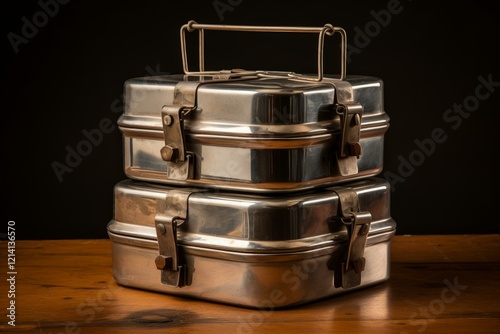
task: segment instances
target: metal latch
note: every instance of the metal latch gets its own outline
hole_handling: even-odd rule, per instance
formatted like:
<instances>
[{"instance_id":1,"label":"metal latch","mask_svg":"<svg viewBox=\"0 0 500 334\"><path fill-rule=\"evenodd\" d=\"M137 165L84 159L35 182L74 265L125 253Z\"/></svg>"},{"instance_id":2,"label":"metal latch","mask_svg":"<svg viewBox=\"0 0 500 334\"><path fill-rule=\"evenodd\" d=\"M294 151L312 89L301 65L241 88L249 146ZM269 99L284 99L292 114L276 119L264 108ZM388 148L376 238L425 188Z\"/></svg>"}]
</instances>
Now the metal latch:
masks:
<instances>
[{"instance_id":1,"label":"metal latch","mask_svg":"<svg viewBox=\"0 0 500 334\"><path fill-rule=\"evenodd\" d=\"M338 104L336 107L336 113L340 116L341 128L341 140L338 154L339 158L355 157L358 158L361 154L361 146L359 142L360 138L361 118L363 108L360 104L354 103L349 104Z\"/></svg>"},{"instance_id":2,"label":"metal latch","mask_svg":"<svg viewBox=\"0 0 500 334\"><path fill-rule=\"evenodd\" d=\"M235 77L222 75L220 78L204 79L200 78L201 81L179 81L174 88L172 104L163 106L161 112L161 118L165 144L160 151L161 158L166 161L167 167L167 179L184 181L188 179L193 179L195 175L195 154L187 151L186 146L184 119L189 113L197 109L197 91L200 86L216 82L220 82L240 80L247 80L253 78L252 76L239 75L238 70Z\"/></svg>"},{"instance_id":3,"label":"metal latch","mask_svg":"<svg viewBox=\"0 0 500 334\"><path fill-rule=\"evenodd\" d=\"M163 106L161 112L161 117L165 143L160 152L162 159L167 162L167 177L171 179L183 181L193 177L194 154L186 151L184 127L184 117L190 112L196 109L196 94L201 82L179 81L174 88L172 105Z\"/></svg>"},{"instance_id":4,"label":"metal latch","mask_svg":"<svg viewBox=\"0 0 500 334\"><path fill-rule=\"evenodd\" d=\"M165 144L162 148L160 152L162 159L167 162L167 176L169 179L184 180L191 178L193 173L192 162L194 155L186 151L184 131L184 116L193 109L192 107L164 106L161 112L161 116L163 128Z\"/></svg>"},{"instance_id":5,"label":"metal latch","mask_svg":"<svg viewBox=\"0 0 500 334\"><path fill-rule=\"evenodd\" d=\"M347 176L359 173L357 160L362 153L360 142L361 121L362 117L363 109L362 105L354 101L353 96L353 89L350 83L346 81L334 80L325 80L333 85L335 89L335 93L333 105L335 112L340 118L340 138L336 156L338 171L342 176Z\"/></svg>"},{"instance_id":6,"label":"metal latch","mask_svg":"<svg viewBox=\"0 0 500 334\"><path fill-rule=\"evenodd\" d=\"M184 223L187 219L188 203L188 199L193 191L185 190L172 190L168 192L166 199L166 208L164 213L156 214L155 221L159 253L155 260L155 263L158 270L161 270L161 283L173 287L181 287L187 285L187 274L186 265L183 263L177 241L177 227Z\"/></svg>"},{"instance_id":7,"label":"metal latch","mask_svg":"<svg viewBox=\"0 0 500 334\"><path fill-rule=\"evenodd\" d=\"M161 155L162 159L169 162L176 161L182 162L186 160L185 154L184 131L184 107L174 107L164 106L161 113L162 119L165 142L165 146L161 150Z\"/></svg>"},{"instance_id":8,"label":"metal latch","mask_svg":"<svg viewBox=\"0 0 500 334\"><path fill-rule=\"evenodd\" d=\"M349 188L335 190L339 198L338 207L338 216L333 219L340 222L347 227L347 244L344 248L339 260L329 267L334 271L334 285L336 288L341 287L346 289L355 287L361 285L361 272L364 271L366 261L364 257L364 252L371 223L372 217L369 212L360 212L358 195L353 189Z\"/></svg>"}]
</instances>

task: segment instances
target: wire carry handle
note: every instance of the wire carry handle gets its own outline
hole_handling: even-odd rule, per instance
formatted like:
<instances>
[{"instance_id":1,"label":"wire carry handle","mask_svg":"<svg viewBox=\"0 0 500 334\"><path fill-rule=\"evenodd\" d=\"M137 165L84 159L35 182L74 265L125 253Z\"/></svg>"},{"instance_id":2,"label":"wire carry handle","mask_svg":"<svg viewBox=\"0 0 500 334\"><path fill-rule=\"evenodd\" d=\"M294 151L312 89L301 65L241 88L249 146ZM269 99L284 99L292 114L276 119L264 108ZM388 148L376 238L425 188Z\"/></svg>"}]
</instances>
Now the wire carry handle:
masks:
<instances>
[{"instance_id":1,"label":"wire carry handle","mask_svg":"<svg viewBox=\"0 0 500 334\"><path fill-rule=\"evenodd\" d=\"M323 80L324 73L323 72L324 44L325 36L332 36L336 33L340 33L341 39L340 76L340 80L344 80L346 77L347 39L345 29L328 24L322 27L290 27L268 26L227 25L199 24L192 20L182 26L180 30L180 34L182 58L183 70L186 75L218 75L227 71L206 71L204 61L204 30L211 30L235 31L254 32L272 32L295 33L318 33L318 57L317 61L318 67L318 73L317 77L303 75L292 72L286 73L289 78L318 82ZM189 70L187 57L186 36L186 31L192 32L199 30L199 71L195 72ZM251 75L256 75L264 77L271 77L276 76L272 72L264 71L236 71L234 76Z\"/></svg>"}]
</instances>

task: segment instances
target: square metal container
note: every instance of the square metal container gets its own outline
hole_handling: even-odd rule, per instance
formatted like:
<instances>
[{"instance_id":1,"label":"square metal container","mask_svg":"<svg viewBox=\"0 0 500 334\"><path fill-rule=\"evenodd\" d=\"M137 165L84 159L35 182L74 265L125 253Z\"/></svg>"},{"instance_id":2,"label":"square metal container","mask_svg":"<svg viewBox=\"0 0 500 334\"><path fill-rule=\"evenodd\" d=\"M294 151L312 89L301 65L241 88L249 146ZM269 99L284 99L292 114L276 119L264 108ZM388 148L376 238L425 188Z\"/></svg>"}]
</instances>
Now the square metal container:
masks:
<instances>
[{"instance_id":1,"label":"square metal container","mask_svg":"<svg viewBox=\"0 0 500 334\"><path fill-rule=\"evenodd\" d=\"M342 72L339 76L323 75L321 51L317 78L291 73L233 70L191 72L187 67L186 53L183 48L184 74L134 78L127 80L124 85L125 109L118 122L123 138L125 174L130 178L179 186L205 187L259 193L293 192L336 184L377 175L382 171L384 135L389 126L389 118L384 109L382 79L370 76L345 74L346 48L344 37L342 47ZM321 36L343 30L328 25L320 29L304 28L300 32L319 32ZM215 27L191 23L180 30L198 29L202 31ZM236 27L235 30L247 30L253 27ZM216 26L215 29L226 29L228 26Z\"/></svg>"},{"instance_id":2,"label":"square metal container","mask_svg":"<svg viewBox=\"0 0 500 334\"><path fill-rule=\"evenodd\" d=\"M388 279L390 274L390 242L397 226L390 215L390 186L384 179L369 178L344 185L306 191L300 193L267 195L248 193L236 193L206 189L177 187L143 182L130 179L117 183L114 193L114 216L108 225L108 234L112 241L113 271L116 280L120 285L175 295L253 308L283 308L302 304L380 283Z\"/></svg>"}]
</instances>

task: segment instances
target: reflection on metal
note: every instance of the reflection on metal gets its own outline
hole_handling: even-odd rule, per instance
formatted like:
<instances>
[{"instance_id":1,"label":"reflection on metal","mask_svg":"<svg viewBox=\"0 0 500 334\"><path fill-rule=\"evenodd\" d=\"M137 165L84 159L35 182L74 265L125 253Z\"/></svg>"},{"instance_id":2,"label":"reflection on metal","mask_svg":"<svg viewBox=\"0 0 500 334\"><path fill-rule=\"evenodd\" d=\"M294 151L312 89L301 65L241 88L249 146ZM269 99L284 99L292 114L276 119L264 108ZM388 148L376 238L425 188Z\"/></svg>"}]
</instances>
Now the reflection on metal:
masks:
<instances>
[{"instance_id":1,"label":"reflection on metal","mask_svg":"<svg viewBox=\"0 0 500 334\"><path fill-rule=\"evenodd\" d=\"M125 89L125 111L117 121L124 136L125 174L131 178L168 184L256 192L288 192L310 189L377 175L382 171L384 135L389 125L389 118L383 109L383 82L378 77L345 75L345 39L342 43L341 76L323 74L323 41L325 37L337 33L345 37L343 29L327 25L320 27L275 27L207 25L191 21L181 27L181 44L184 73L126 80ZM319 33L318 54L318 77L276 71L246 70L239 69L215 71L206 71L204 61L204 34L205 30L233 30L237 31ZM200 71L192 73L187 66L186 35L188 31L199 31Z\"/></svg>"},{"instance_id":2,"label":"reflection on metal","mask_svg":"<svg viewBox=\"0 0 500 334\"><path fill-rule=\"evenodd\" d=\"M276 308L300 304L371 285L384 281L389 277L390 241L395 232L396 224L390 216L390 184L382 179L372 178L348 184L357 196L349 192L342 193L340 186L305 192L271 196L252 194L178 188L126 179L115 186L115 202L114 219L108 224L108 232L113 244L113 270L115 279L123 285L172 294L253 307L268 307L270 299ZM284 298L273 298L278 288ZM335 223L330 222L336 216Z\"/></svg>"}]
</instances>

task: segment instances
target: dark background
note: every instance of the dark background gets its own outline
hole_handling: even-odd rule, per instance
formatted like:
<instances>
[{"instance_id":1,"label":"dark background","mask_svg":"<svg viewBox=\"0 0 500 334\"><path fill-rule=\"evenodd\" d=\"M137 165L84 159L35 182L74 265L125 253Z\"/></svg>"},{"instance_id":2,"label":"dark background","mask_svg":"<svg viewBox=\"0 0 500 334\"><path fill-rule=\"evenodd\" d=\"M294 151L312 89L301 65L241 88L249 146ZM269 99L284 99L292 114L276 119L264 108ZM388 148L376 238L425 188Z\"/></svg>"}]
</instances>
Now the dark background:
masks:
<instances>
[{"instance_id":1,"label":"dark background","mask_svg":"<svg viewBox=\"0 0 500 334\"><path fill-rule=\"evenodd\" d=\"M70 173L64 173L60 183L52 167L53 161L64 163L67 146L74 148L85 138L82 131L95 129L103 119L117 120L120 111L123 83L131 77L182 72L178 29L191 19L201 23L244 25L321 26L327 23L342 27L347 31L351 53L347 74L373 75L384 79L385 108L392 121L386 136L383 175L399 175L392 198L392 214L398 225L397 234L455 234L498 233L500 229L492 210L498 206L496 191L498 184L497 142L500 87L492 87L493 93L483 88L478 92L491 94L480 101L475 96L480 77L500 82L499 54L497 50L499 23L497 10L487 1L454 2L452 6L426 1L401 1L384 25L376 22L374 14L388 9L395 1L261 1L239 0L197 1L118 1L104 2L73 0L51 9L53 16L43 23L42 6L36 1L12 1L2 3L3 58L7 66L2 82L1 112L2 220L6 233L8 220L16 221L17 239L106 238L106 225L113 215L113 185L123 179L121 134L115 126ZM207 68L237 68L285 70L306 73L315 73L316 37L276 36L207 32ZM42 20L37 32L20 45L16 54L8 37L10 32L21 36L26 19L32 23L34 16ZM475 110L459 124L442 120L446 110L465 101ZM432 152L423 156L414 140L429 140L434 128L441 128L447 140L436 145ZM416 162L420 164L403 176L399 170L402 159L419 158ZM325 61L327 73L336 72L335 53L327 47ZM363 40L359 31L373 35Z\"/></svg>"}]
</instances>

